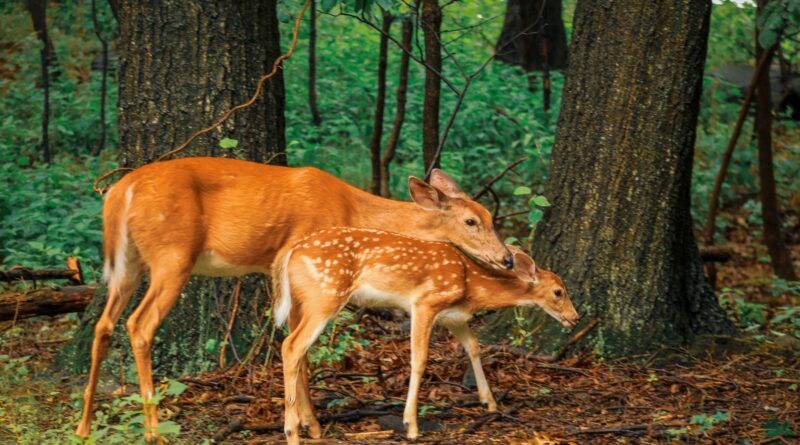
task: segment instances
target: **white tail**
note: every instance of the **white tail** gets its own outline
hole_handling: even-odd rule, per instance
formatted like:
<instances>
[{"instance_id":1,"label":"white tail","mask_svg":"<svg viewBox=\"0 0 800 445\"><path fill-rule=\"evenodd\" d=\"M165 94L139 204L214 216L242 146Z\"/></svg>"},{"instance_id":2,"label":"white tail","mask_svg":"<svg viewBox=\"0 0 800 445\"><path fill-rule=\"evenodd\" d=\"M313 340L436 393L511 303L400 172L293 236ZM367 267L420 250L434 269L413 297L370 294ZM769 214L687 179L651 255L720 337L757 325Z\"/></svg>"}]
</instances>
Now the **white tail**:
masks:
<instances>
[{"instance_id":1,"label":"white tail","mask_svg":"<svg viewBox=\"0 0 800 445\"><path fill-rule=\"evenodd\" d=\"M515 271L509 272L490 270L474 262L450 243L426 241L378 230L346 228L334 228L320 231L295 245L288 261L283 265L281 286L289 284L294 291L292 298L292 311L299 311L290 320L291 335L284 340L282 347L286 404L285 431L289 444L299 444L299 428L302 423L317 432L320 428L311 410L305 376L301 374L304 354L327 324L346 303L404 309L411 314L411 374L404 418L409 440L417 437L417 396L428 351L428 341L433 324L438 322L446 326L460 341L469 355L475 374L481 401L493 411L496 407L480 363L478 342L466 323L475 311L523 305L538 305L568 328L580 320L561 279L553 273L536 267L532 259L520 251L515 252Z\"/></svg>"},{"instance_id":2,"label":"white tail","mask_svg":"<svg viewBox=\"0 0 800 445\"><path fill-rule=\"evenodd\" d=\"M291 287L288 275L288 264L292 255L293 249L291 249L281 257L279 256L275 263L278 266L272 274L273 280L273 286L274 292L273 300L275 303L273 308L274 318L274 322L277 327L283 326L290 314L292 304L291 297Z\"/></svg>"},{"instance_id":3,"label":"white tail","mask_svg":"<svg viewBox=\"0 0 800 445\"><path fill-rule=\"evenodd\" d=\"M184 158L144 166L127 175L111 188L104 204L104 272L109 284L109 297L95 330L89 379L85 393L82 419L76 433L83 437L89 436L93 412L93 401L100 365L106 354L114 326L135 289L144 270L150 271L150 286L144 298L126 324L133 345L149 345L134 348L142 397L148 402L153 392L150 346L156 329L178 299L183 286L191 274L214 276L236 276L254 272L269 272L276 255L320 228L344 225L391 229L422 238L452 242L482 261L497 267L510 267L512 257L495 233L490 213L479 204L469 199L449 176L437 170L432 173L430 185L416 178L409 178L409 187L414 203L384 199L362 191L318 169L280 167L223 158ZM146 403L144 410L145 428L156 437L158 422L155 403ZM284 305L276 310L287 316Z\"/></svg>"}]
</instances>

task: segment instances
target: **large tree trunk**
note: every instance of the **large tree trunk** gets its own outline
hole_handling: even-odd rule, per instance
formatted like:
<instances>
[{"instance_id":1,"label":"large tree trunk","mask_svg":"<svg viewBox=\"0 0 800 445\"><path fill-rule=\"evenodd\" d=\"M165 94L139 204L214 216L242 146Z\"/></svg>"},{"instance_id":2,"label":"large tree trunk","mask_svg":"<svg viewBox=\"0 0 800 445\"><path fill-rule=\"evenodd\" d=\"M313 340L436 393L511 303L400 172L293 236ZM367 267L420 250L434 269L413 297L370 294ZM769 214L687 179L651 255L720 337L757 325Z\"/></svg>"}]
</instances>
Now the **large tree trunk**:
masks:
<instances>
[{"instance_id":1,"label":"large tree trunk","mask_svg":"<svg viewBox=\"0 0 800 445\"><path fill-rule=\"evenodd\" d=\"M436 154L439 143L439 119L441 80L438 74L442 72L441 46L441 37L442 11L437 0L422 0L422 7L421 26L424 34L425 56L425 61L428 66L425 73L425 87L423 107L423 152L424 164L426 173L433 167L439 167L439 160Z\"/></svg>"},{"instance_id":2,"label":"large tree trunk","mask_svg":"<svg viewBox=\"0 0 800 445\"><path fill-rule=\"evenodd\" d=\"M685 344L696 334L734 332L705 278L693 233L690 209L690 186L695 135L711 5L709 0L682 2L651 2L647 0L619 0L602 3L579 0L575 14L573 41L550 172L545 191L553 204L536 231L533 252L538 264L561 274L584 319L601 318L600 324L586 339L598 353L610 356L650 351L663 345ZM554 351L568 336L539 310L529 313L529 323L542 325L536 340L543 350ZM489 332L506 338L513 315L501 312L490 324Z\"/></svg>"},{"instance_id":3,"label":"large tree trunk","mask_svg":"<svg viewBox=\"0 0 800 445\"><path fill-rule=\"evenodd\" d=\"M765 243L770 254L771 262L775 275L787 280L797 280L790 254L785 244L775 184L772 151L772 110L770 80L769 76L764 75L759 78L757 85L756 106L756 126L759 167L760 196L762 207L763 230ZM759 30L756 34L756 60L760 60L767 51L760 44L758 40ZM766 0L760 0L758 5L759 15L765 4ZM772 58L771 52L767 56L766 66L770 66Z\"/></svg>"},{"instance_id":4,"label":"large tree trunk","mask_svg":"<svg viewBox=\"0 0 800 445\"><path fill-rule=\"evenodd\" d=\"M184 140L194 132L212 123L225 111L248 98L256 86L259 77L270 70L280 51L276 1L252 0L222 4L211 0L164 2L151 0L147 2L122 1L119 5L120 35L119 109L120 161L122 165L136 167L152 161ZM206 369L217 364L220 341L224 336L230 315L234 280L192 278L183 291L181 298L157 332L153 354L154 369L158 375L176 375ZM224 124L221 130L202 137L181 155L235 156L233 152L217 147L221 137L238 139L237 154L249 160L278 163L285 163L284 124L284 95L282 70L267 82L261 97L253 106L238 112ZM269 302L263 291L262 277L245 280L239 299L239 310L232 333L238 355L242 356ZM81 371L87 367L94 319L88 318L58 362L62 367ZM129 350L124 327L117 326L114 337L113 355ZM96 318L105 298L98 298L87 313ZM129 305L128 312L137 304L146 285L146 278L138 294ZM105 362L109 368L120 361L113 358Z\"/></svg>"},{"instance_id":5,"label":"large tree trunk","mask_svg":"<svg viewBox=\"0 0 800 445\"><path fill-rule=\"evenodd\" d=\"M508 0L503 27L496 45L497 59L507 63L521 66L528 72L541 70L545 68L558 70L566 68L568 51L566 32L563 22L561 0Z\"/></svg>"}]
</instances>

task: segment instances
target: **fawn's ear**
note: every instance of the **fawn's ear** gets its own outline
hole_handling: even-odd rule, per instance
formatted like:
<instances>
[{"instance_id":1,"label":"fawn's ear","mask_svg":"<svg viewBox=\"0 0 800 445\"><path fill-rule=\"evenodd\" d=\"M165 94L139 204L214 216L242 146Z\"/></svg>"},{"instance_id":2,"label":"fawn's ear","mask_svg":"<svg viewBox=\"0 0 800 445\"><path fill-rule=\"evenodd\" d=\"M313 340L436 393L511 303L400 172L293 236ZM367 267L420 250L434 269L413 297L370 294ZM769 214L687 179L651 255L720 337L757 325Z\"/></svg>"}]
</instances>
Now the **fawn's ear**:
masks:
<instances>
[{"instance_id":1,"label":"fawn's ear","mask_svg":"<svg viewBox=\"0 0 800 445\"><path fill-rule=\"evenodd\" d=\"M470 198L464 193L456 182L450 176L439 169L433 169L430 176L430 184L437 189L446 195L453 198L468 199Z\"/></svg>"},{"instance_id":2,"label":"fawn's ear","mask_svg":"<svg viewBox=\"0 0 800 445\"><path fill-rule=\"evenodd\" d=\"M514 270L518 277L526 281L533 282L537 281L535 261L529 256L521 252L514 252Z\"/></svg>"},{"instance_id":3,"label":"fawn's ear","mask_svg":"<svg viewBox=\"0 0 800 445\"><path fill-rule=\"evenodd\" d=\"M418 205L427 210L442 210L447 200L447 198L442 192L418 178L410 176L408 180L409 190L412 200Z\"/></svg>"}]
</instances>

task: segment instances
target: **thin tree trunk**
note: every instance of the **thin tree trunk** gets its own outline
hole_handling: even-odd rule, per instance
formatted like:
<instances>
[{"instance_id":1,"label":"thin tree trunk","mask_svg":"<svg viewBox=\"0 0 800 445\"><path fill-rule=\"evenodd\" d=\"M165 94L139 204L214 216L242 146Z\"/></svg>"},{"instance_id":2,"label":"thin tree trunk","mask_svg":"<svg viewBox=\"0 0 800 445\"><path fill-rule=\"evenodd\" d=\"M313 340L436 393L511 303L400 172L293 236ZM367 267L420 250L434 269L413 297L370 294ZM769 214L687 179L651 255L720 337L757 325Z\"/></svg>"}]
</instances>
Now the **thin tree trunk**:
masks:
<instances>
[{"instance_id":1,"label":"thin tree trunk","mask_svg":"<svg viewBox=\"0 0 800 445\"><path fill-rule=\"evenodd\" d=\"M426 69L425 78L425 89L423 107L423 155L425 172L430 171L431 166L438 167L440 162L436 154L439 143L439 119L441 84L441 79L436 73L442 73L441 44L441 34L442 12L437 0L422 0L422 8L421 25L424 34L425 62L431 69Z\"/></svg>"},{"instance_id":2,"label":"thin tree trunk","mask_svg":"<svg viewBox=\"0 0 800 445\"><path fill-rule=\"evenodd\" d=\"M407 17L403 20L401 43L404 49L401 55L398 86L396 95L397 108L392 130L388 138L386 148L381 159L381 195L387 198L391 196L390 185L390 166L395 154L405 117L409 71L409 65L410 59L409 54L411 48L413 33L413 22L411 17Z\"/></svg>"},{"instance_id":3,"label":"thin tree trunk","mask_svg":"<svg viewBox=\"0 0 800 445\"><path fill-rule=\"evenodd\" d=\"M711 0L682 2L652 2L648 0L613 0L601 3L579 0L574 17L574 31L556 138L545 194L553 204L536 230L533 253L538 265L559 272L584 319L602 319L597 328L577 344L609 357L652 351L666 345L684 345L701 333L727 334L735 332L705 279L694 236L690 208L691 173L711 7ZM525 313L525 327L542 326L534 341L542 352L554 352L570 337L554 322L538 311ZM495 338L508 337L515 315L502 311L490 320L486 332Z\"/></svg>"},{"instance_id":4,"label":"thin tree trunk","mask_svg":"<svg viewBox=\"0 0 800 445\"><path fill-rule=\"evenodd\" d=\"M108 58L108 44L106 40L103 36L103 33L98 21L97 14L96 0L92 0L91 4L92 12L92 18L94 31L98 39L101 43L102 59L102 72L100 98L100 108L99 112L100 122L99 136L97 145L92 151L92 155L96 156L105 148L106 130L106 108L107 86Z\"/></svg>"},{"instance_id":5,"label":"thin tree trunk","mask_svg":"<svg viewBox=\"0 0 800 445\"><path fill-rule=\"evenodd\" d=\"M54 46L51 38L48 33L46 16L47 2L46 0L27 0L27 6L32 19L33 27L37 34L37 38L43 43L45 53L48 59L48 64L53 65L57 64Z\"/></svg>"},{"instance_id":6,"label":"thin tree trunk","mask_svg":"<svg viewBox=\"0 0 800 445\"><path fill-rule=\"evenodd\" d=\"M756 106L756 126L759 166L759 177L764 239L769 252L774 273L779 277L788 280L797 280L789 252L786 248L778 203L774 174L772 151L772 111L770 81L769 76L761 76L757 83ZM769 66L772 58L772 52L763 48L758 40L760 29L756 31L756 59L767 53L767 66ZM758 16L768 1L760 0L758 6Z\"/></svg>"},{"instance_id":7,"label":"thin tree trunk","mask_svg":"<svg viewBox=\"0 0 800 445\"><path fill-rule=\"evenodd\" d=\"M316 53L317 33L316 18L317 14L316 9L316 0L312 0L309 6L310 12L308 54L308 101L313 123L317 126L321 126L322 120L318 107L317 98L316 82L317 76L317 66Z\"/></svg>"},{"instance_id":8,"label":"thin tree trunk","mask_svg":"<svg viewBox=\"0 0 800 445\"><path fill-rule=\"evenodd\" d=\"M567 67L568 51L566 32L562 17L562 9L561 0L508 0L502 31L495 46L498 60L511 64L522 66L531 77L533 71L544 70L544 64L548 64L548 69L560 70Z\"/></svg>"},{"instance_id":9,"label":"thin tree trunk","mask_svg":"<svg viewBox=\"0 0 800 445\"><path fill-rule=\"evenodd\" d=\"M213 122L225 111L249 98L261 75L270 71L274 61L280 54L280 47L276 0L247 0L221 3L213 0L144 1L122 0L119 4L120 29L118 43L120 52L119 97L120 165L139 167L182 142L190 135ZM181 298L159 328L156 337L165 347L153 347L153 362L156 374L173 376L210 369L218 365L220 344L224 339L230 317L236 280L193 277L182 291ZM236 113L217 131L205 135L178 156L194 155L240 157L254 161L284 163L284 100L282 69L278 74L266 82L260 98L251 106ZM227 362L243 354L265 321L263 313L269 303L261 276L247 276L244 280L238 302L238 312L232 327ZM88 365L88 353L93 336L93 321L105 303L105 298L97 298L87 311L86 317L74 339L59 357L57 364L61 369L81 371ZM119 323L113 339L113 354L130 356L123 323ZM240 141L235 151L219 148L219 141L226 136ZM138 303L147 284L145 279L127 307L128 314ZM107 363L109 368L123 361L112 357Z\"/></svg>"},{"instance_id":10,"label":"thin tree trunk","mask_svg":"<svg viewBox=\"0 0 800 445\"><path fill-rule=\"evenodd\" d=\"M370 152L372 171L371 191L373 194L380 195L381 176L381 145L383 129L383 123L385 111L386 91L386 79L388 55L388 36L391 29L391 25L393 18L389 12L384 10L383 15L382 33L380 38L377 79L375 111L373 125L373 130L370 145Z\"/></svg>"},{"instance_id":11,"label":"thin tree trunk","mask_svg":"<svg viewBox=\"0 0 800 445\"><path fill-rule=\"evenodd\" d=\"M704 229L704 238L706 246L711 246L715 243L716 222L719 206L719 200L721 189L728 171L729 165L751 103L759 79L766 76L768 61L774 51L774 47L768 51L762 53L758 60L754 73L749 85L735 124L722 158L719 170L715 178L715 182L709 197L708 214ZM712 288L716 289L717 279L717 270L715 264L709 262L706 266L707 277Z\"/></svg>"},{"instance_id":12,"label":"thin tree trunk","mask_svg":"<svg viewBox=\"0 0 800 445\"><path fill-rule=\"evenodd\" d=\"M42 158L44 162L50 164L51 158L49 139L49 127L50 105L49 95L50 81L50 65L54 60L54 50L52 42L48 33L46 14L46 0L28 0L27 6L32 20L33 26L42 45L40 52L40 59L43 94L43 107L41 125L41 136L42 140L41 145Z\"/></svg>"},{"instance_id":13,"label":"thin tree trunk","mask_svg":"<svg viewBox=\"0 0 800 445\"><path fill-rule=\"evenodd\" d=\"M546 112L550 111L551 96L550 58L550 25L544 20L542 20L540 30L539 43L541 60L541 64L543 88L543 111Z\"/></svg>"}]
</instances>

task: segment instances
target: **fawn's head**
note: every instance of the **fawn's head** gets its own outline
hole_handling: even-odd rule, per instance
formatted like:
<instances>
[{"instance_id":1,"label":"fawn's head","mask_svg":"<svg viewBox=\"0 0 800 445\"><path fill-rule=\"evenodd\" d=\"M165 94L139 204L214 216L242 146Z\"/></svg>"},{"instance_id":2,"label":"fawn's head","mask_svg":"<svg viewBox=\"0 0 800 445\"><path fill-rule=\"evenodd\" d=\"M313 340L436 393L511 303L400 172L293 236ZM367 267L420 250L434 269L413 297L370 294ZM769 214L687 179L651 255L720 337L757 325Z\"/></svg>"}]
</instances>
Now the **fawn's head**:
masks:
<instances>
[{"instance_id":1,"label":"fawn's head","mask_svg":"<svg viewBox=\"0 0 800 445\"><path fill-rule=\"evenodd\" d=\"M441 239L450 241L472 257L484 263L497 268L511 269L513 265L513 256L499 238L493 224L492 216L483 206L466 195L451 177L438 169L434 169L431 174L430 185L415 177L409 177L409 188L412 199L421 207L429 211L438 212L439 222L437 230L441 235Z\"/></svg>"},{"instance_id":2,"label":"fawn's head","mask_svg":"<svg viewBox=\"0 0 800 445\"><path fill-rule=\"evenodd\" d=\"M525 297L525 303L532 303L540 307L564 326L568 328L575 326L581 319L574 306L563 282L559 276L547 270L537 268L532 258L520 251L515 251L515 272L519 278L529 283L529 287Z\"/></svg>"}]
</instances>

